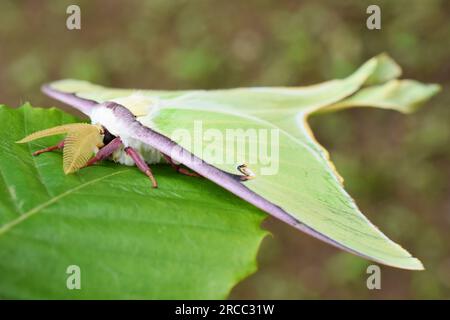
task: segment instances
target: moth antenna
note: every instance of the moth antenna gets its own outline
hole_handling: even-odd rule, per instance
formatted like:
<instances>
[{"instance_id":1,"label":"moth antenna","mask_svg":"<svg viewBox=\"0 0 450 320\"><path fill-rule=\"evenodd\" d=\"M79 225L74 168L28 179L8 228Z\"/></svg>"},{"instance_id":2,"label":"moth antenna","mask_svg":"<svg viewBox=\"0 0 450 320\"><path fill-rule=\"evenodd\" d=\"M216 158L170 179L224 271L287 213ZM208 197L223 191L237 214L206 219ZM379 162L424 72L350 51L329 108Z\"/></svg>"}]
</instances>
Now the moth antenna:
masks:
<instances>
[{"instance_id":1,"label":"moth antenna","mask_svg":"<svg viewBox=\"0 0 450 320\"><path fill-rule=\"evenodd\" d=\"M85 130L88 128L94 127L96 128L98 127L90 124L82 123L73 123L71 124L67 124L51 128L38 131L35 132L29 135L18 141L15 142L18 143L25 143L38 139L50 136L62 134L66 134L70 132L75 131Z\"/></svg>"},{"instance_id":2,"label":"moth antenna","mask_svg":"<svg viewBox=\"0 0 450 320\"><path fill-rule=\"evenodd\" d=\"M90 127L84 127L83 129L76 131L72 131L66 136L63 153L63 168L65 173L68 174L76 171L85 166L89 161L92 155L99 147L103 145L103 137L98 127L90 125Z\"/></svg>"}]
</instances>

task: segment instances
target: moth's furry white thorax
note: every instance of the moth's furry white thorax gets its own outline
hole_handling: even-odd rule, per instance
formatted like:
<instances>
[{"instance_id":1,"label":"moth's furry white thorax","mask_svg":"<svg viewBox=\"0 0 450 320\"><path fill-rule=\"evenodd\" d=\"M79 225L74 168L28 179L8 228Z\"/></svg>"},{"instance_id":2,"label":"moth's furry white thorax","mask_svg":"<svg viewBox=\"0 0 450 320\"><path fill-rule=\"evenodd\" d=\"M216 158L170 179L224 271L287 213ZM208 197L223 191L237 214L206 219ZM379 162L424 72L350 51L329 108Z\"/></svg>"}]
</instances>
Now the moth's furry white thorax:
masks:
<instances>
[{"instance_id":1,"label":"moth's furry white thorax","mask_svg":"<svg viewBox=\"0 0 450 320\"><path fill-rule=\"evenodd\" d=\"M90 115L92 124L99 124L103 126L113 135L122 139L123 146L114 152L110 158L111 160L125 165L132 166L136 163L128 156L124 150L127 147L131 147L139 153L148 164L151 164L163 162L163 157L159 151L152 147L132 137L130 130L125 124L117 119L114 114L112 109L102 106L93 109ZM151 116L152 118L152 111L148 114L135 118L147 127L152 127Z\"/></svg>"}]
</instances>

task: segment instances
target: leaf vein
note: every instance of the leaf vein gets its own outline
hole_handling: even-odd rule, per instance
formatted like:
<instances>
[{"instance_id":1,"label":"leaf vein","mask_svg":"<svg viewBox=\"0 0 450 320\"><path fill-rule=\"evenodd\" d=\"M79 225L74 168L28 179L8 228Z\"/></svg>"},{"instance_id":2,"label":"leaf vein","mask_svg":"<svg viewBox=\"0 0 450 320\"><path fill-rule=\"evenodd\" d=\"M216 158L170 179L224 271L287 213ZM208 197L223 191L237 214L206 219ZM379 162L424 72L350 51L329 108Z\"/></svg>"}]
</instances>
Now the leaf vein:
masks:
<instances>
[{"instance_id":1,"label":"leaf vein","mask_svg":"<svg viewBox=\"0 0 450 320\"><path fill-rule=\"evenodd\" d=\"M3 225L0 229L0 236L1 236L17 225L26 220L40 211L72 193L77 191L85 187L96 183L100 181L115 175L129 171L129 169L125 169L127 170L123 170L109 174L99 178L91 180L85 183L81 184L62 193L58 195L53 197L47 201L31 209L17 218Z\"/></svg>"}]
</instances>

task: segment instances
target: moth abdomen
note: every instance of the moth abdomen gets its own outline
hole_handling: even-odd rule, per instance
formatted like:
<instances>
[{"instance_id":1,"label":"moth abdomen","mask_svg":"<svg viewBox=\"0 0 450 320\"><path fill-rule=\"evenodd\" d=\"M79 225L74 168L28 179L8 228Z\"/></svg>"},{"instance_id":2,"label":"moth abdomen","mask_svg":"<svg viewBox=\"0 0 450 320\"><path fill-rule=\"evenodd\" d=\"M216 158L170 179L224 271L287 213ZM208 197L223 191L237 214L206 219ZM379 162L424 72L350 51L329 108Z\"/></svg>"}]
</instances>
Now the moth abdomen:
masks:
<instances>
[{"instance_id":1,"label":"moth abdomen","mask_svg":"<svg viewBox=\"0 0 450 320\"><path fill-rule=\"evenodd\" d=\"M130 157L125 151L125 147L132 147L143 159L146 163L151 164L155 164L159 163L164 162L162 154L156 149L147 144L141 142L135 139L127 137L129 138L124 139L124 145L113 153L111 156L111 160L124 165L131 166L135 165L134 161Z\"/></svg>"}]
</instances>

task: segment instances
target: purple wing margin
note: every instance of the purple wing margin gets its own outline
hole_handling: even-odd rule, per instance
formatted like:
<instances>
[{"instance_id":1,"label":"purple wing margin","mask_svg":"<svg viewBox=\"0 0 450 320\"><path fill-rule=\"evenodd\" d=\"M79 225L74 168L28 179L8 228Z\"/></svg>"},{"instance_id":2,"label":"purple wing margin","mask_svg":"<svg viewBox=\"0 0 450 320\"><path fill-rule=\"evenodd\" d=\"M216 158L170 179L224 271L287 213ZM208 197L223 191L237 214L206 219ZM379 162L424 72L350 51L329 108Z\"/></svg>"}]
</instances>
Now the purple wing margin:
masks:
<instances>
[{"instance_id":1,"label":"purple wing margin","mask_svg":"<svg viewBox=\"0 0 450 320\"><path fill-rule=\"evenodd\" d=\"M45 85L41 87L42 92L51 97L75 108L88 116L90 115L91 111L98 103L92 100L82 98L78 96L74 93L69 93L63 92L53 88L49 85Z\"/></svg>"}]
</instances>

